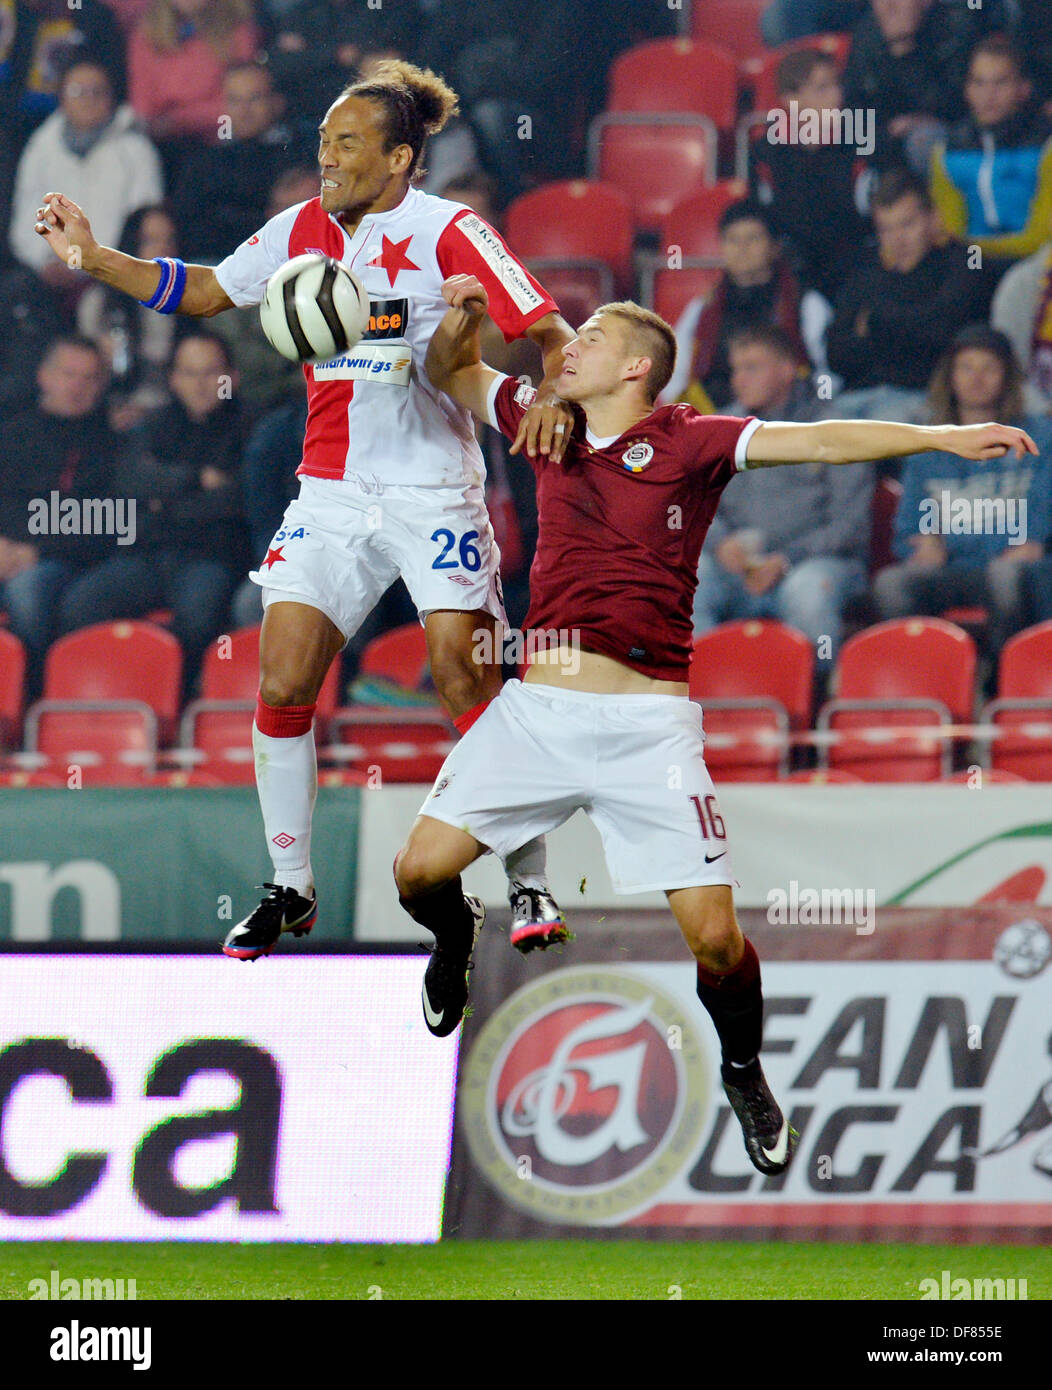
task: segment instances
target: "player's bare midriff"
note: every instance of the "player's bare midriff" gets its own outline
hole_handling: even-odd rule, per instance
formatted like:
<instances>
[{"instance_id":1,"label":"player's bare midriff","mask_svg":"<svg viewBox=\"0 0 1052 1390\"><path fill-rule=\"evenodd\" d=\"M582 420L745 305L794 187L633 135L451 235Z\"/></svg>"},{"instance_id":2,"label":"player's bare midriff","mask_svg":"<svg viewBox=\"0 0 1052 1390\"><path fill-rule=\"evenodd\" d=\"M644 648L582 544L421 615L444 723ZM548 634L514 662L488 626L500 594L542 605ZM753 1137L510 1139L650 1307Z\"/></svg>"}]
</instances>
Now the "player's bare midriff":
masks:
<instances>
[{"instance_id":1,"label":"player's bare midriff","mask_svg":"<svg viewBox=\"0 0 1052 1390\"><path fill-rule=\"evenodd\" d=\"M687 697L688 683L651 678L607 656L561 646L532 654L524 678L527 683L541 683L594 693L618 695L629 694L661 694Z\"/></svg>"}]
</instances>

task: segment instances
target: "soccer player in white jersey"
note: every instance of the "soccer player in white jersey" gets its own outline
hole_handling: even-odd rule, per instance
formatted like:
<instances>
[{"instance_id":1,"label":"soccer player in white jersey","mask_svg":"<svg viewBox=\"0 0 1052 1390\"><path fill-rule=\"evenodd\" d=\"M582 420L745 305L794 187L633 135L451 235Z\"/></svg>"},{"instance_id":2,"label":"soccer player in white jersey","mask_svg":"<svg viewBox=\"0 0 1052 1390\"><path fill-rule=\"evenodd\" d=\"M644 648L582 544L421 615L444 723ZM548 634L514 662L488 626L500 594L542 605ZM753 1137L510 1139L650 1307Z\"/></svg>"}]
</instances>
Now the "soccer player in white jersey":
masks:
<instances>
[{"instance_id":1,"label":"soccer player in white jersey","mask_svg":"<svg viewBox=\"0 0 1052 1390\"><path fill-rule=\"evenodd\" d=\"M402 575L424 622L435 688L463 734L500 687L499 665L478 663L479 632L488 633L488 651L501 651L493 635L504 620L498 553L484 503L484 466L469 413L431 386L422 367L428 340L446 310L441 283L451 273L470 273L486 284L492 317L509 341L524 334L539 346L546 373L536 407L529 411L514 447L558 456L572 416L549 389L572 333L554 303L490 227L470 209L414 188L427 135L438 132L458 107L455 93L434 73L394 60L345 90L329 109L319 130L320 196L278 214L214 269L173 260L141 261L97 244L83 211L60 193L45 195L36 228L60 258L160 311L205 317L261 301L268 278L292 256L313 251L341 260L361 279L371 299L370 331L352 352L304 369L310 398L300 489L252 579L263 587L260 689L253 732L257 785L275 878L261 904L229 933L223 951L239 959L255 959L271 950L283 931L309 932L318 911L310 858L310 833L317 781L313 721L316 699L330 665L387 588ZM524 846L508 860L513 943L523 950L564 938L566 925L546 886L543 841Z\"/></svg>"},{"instance_id":2,"label":"soccer player in white jersey","mask_svg":"<svg viewBox=\"0 0 1052 1390\"><path fill-rule=\"evenodd\" d=\"M674 366L675 337L667 322L634 304L621 302L598 309L567 348L557 390L579 409L561 466L534 457L540 535L531 572L525 679L508 683L446 760L394 867L402 906L437 938L422 986L425 1021L442 1037L456 1029L467 1001L467 968L485 914L480 902L462 892L460 872L488 850L502 855L530 836L547 833L583 808L598 828L616 891L623 893L663 890L697 964L697 991L715 1026L722 1047L722 1080L755 1168L772 1175L787 1168L797 1138L768 1089L759 1060L763 1012L759 961L735 918L729 838L703 757L702 710L688 699L692 604L700 549L724 487L744 468L823 461L834 465L940 449L976 460L1038 452L1028 434L1002 425L918 427L869 420L796 424L701 415L685 403L654 408ZM480 418L514 436L527 403L518 382L482 364L477 329L486 305L486 288L472 276L457 276L444 289L451 308L433 338L426 363L433 382Z\"/></svg>"}]
</instances>

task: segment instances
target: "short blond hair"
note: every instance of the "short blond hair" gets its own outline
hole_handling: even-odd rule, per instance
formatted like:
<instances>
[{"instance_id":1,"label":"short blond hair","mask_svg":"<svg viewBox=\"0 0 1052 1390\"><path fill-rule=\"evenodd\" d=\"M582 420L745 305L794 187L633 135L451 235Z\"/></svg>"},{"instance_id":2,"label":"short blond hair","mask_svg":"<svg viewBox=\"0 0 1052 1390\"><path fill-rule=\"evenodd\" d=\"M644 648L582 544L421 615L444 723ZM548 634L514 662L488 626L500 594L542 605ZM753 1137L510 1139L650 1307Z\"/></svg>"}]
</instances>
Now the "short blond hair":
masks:
<instances>
[{"instance_id":1,"label":"short blond hair","mask_svg":"<svg viewBox=\"0 0 1052 1390\"><path fill-rule=\"evenodd\" d=\"M632 301L618 301L599 306L594 315L610 315L628 324L630 342L641 354L651 358L651 367L645 379L645 387L649 400L654 401L669 382L675 366L677 347L674 329L657 314Z\"/></svg>"}]
</instances>

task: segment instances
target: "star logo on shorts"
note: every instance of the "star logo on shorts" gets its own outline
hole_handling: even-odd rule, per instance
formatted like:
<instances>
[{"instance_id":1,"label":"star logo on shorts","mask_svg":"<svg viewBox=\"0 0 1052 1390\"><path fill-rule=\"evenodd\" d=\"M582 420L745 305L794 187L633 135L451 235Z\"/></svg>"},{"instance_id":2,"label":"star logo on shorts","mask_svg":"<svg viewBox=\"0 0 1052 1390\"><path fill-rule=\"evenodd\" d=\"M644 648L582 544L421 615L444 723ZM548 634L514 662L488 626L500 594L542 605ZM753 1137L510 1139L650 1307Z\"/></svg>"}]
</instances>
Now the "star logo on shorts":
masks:
<instances>
[{"instance_id":1,"label":"star logo on shorts","mask_svg":"<svg viewBox=\"0 0 1052 1390\"><path fill-rule=\"evenodd\" d=\"M269 548L265 559L259 568L271 567L278 562L286 562L286 557L282 555L283 546L275 548Z\"/></svg>"},{"instance_id":2,"label":"star logo on shorts","mask_svg":"<svg viewBox=\"0 0 1052 1390\"><path fill-rule=\"evenodd\" d=\"M394 287L397 277L401 270L417 270L422 269L409 259L406 250L412 239L412 235L397 243L393 242L384 234L382 240L382 250L380 255L367 262L367 266L374 266L382 268L387 272L390 286Z\"/></svg>"}]
</instances>

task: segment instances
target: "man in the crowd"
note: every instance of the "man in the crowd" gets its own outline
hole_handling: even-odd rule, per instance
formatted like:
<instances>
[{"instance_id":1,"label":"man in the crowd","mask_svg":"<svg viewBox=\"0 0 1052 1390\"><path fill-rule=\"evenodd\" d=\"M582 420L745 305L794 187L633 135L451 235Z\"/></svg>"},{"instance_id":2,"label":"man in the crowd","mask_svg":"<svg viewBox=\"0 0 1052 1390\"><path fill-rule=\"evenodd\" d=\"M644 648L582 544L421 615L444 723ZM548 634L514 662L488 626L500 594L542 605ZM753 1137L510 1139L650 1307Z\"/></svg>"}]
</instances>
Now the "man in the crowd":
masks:
<instances>
[{"instance_id":1,"label":"man in the crowd","mask_svg":"<svg viewBox=\"0 0 1052 1390\"><path fill-rule=\"evenodd\" d=\"M115 544L115 531L103 533L82 503L90 499L113 500L112 462L116 444L101 407L107 373L100 349L88 339L67 337L54 340L36 371L37 403L6 420L0 452L0 605L7 613L10 628L27 648L27 687L30 700L39 693L44 656L55 631L56 609L63 589L92 562L101 559Z\"/></svg>"},{"instance_id":2,"label":"man in the crowd","mask_svg":"<svg viewBox=\"0 0 1052 1390\"><path fill-rule=\"evenodd\" d=\"M836 400L836 415L916 421L923 409L926 386L940 356L957 331L982 315L982 272L969 266L965 248L956 242L939 243L937 220L925 181L904 170L892 170L883 176L871 200L878 244L876 251L861 254L859 268L848 278L836 300L835 315L827 335L828 366L843 379L844 394Z\"/></svg>"},{"instance_id":3,"label":"man in the crowd","mask_svg":"<svg viewBox=\"0 0 1052 1390\"><path fill-rule=\"evenodd\" d=\"M1052 121L1036 104L1022 53L1009 37L1000 33L980 41L972 52L965 90L968 113L933 150L930 176L933 199L944 226L951 235L979 246L995 278L1009 268L1013 260L1036 252L1044 237L1052 210Z\"/></svg>"},{"instance_id":4,"label":"man in the crowd","mask_svg":"<svg viewBox=\"0 0 1052 1390\"><path fill-rule=\"evenodd\" d=\"M693 615L696 636L723 621L753 617L773 617L803 631L815 644L819 670L829 671L841 637L843 604L866 588L867 557L859 537L868 537L874 472L868 463L845 469L817 463L795 468L745 471L723 495L701 554ZM741 331L730 343L734 403L729 414L803 423L817 419L820 406L808 381L800 375L792 342L779 330L770 326Z\"/></svg>"},{"instance_id":5,"label":"man in the crowd","mask_svg":"<svg viewBox=\"0 0 1052 1390\"><path fill-rule=\"evenodd\" d=\"M34 230L35 211L44 192L55 186L70 187L72 196L98 201L100 234L116 242L129 215L139 208L159 201L162 194L162 167L156 149L139 128L130 106L117 106L108 69L92 58L72 63L63 76L59 92L59 108L31 135L18 163L12 205L10 245L17 258L58 289L66 290L85 279L74 269L56 261Z\"/></svg>"},{"instance_id":6,"label":"man in the crowd","mask_svg":"<svg viewBox=\"0 0 1052 1390\"><path fill-rule=\"evenodd\" d=\"M183 646L188 693L208 642L222 630L234 584L245 566L246 550L239 473L242 442L241 412L236 396L237 379L223 340L202 328L184 336L176 349L170 376L172 404L153 413L132 434L116 481L119 492L137 499L137 541L81 577L64 593L59 625L64 632L98 621L142 617L157 607L172 609L171 630Z\"/></svg>"},{"instance_id":7,"label":"man in the crowd","mask_svg":"<svg viewBox=\"0 0 1052 1390\"><path fill-rule=\"evenodd\" d=\"M800 291L773 233L769 211L749 199L731 204L720 217L719 228L723 272L713 291L688 303L676 326L677 350L676 370L662 394L662 402L683 399L705 414L724 409L733 397L728 349L730 339L740 330L773 323L789 336L802 364L808 359L800 335Z\"/></svg>"}]
</instances>

